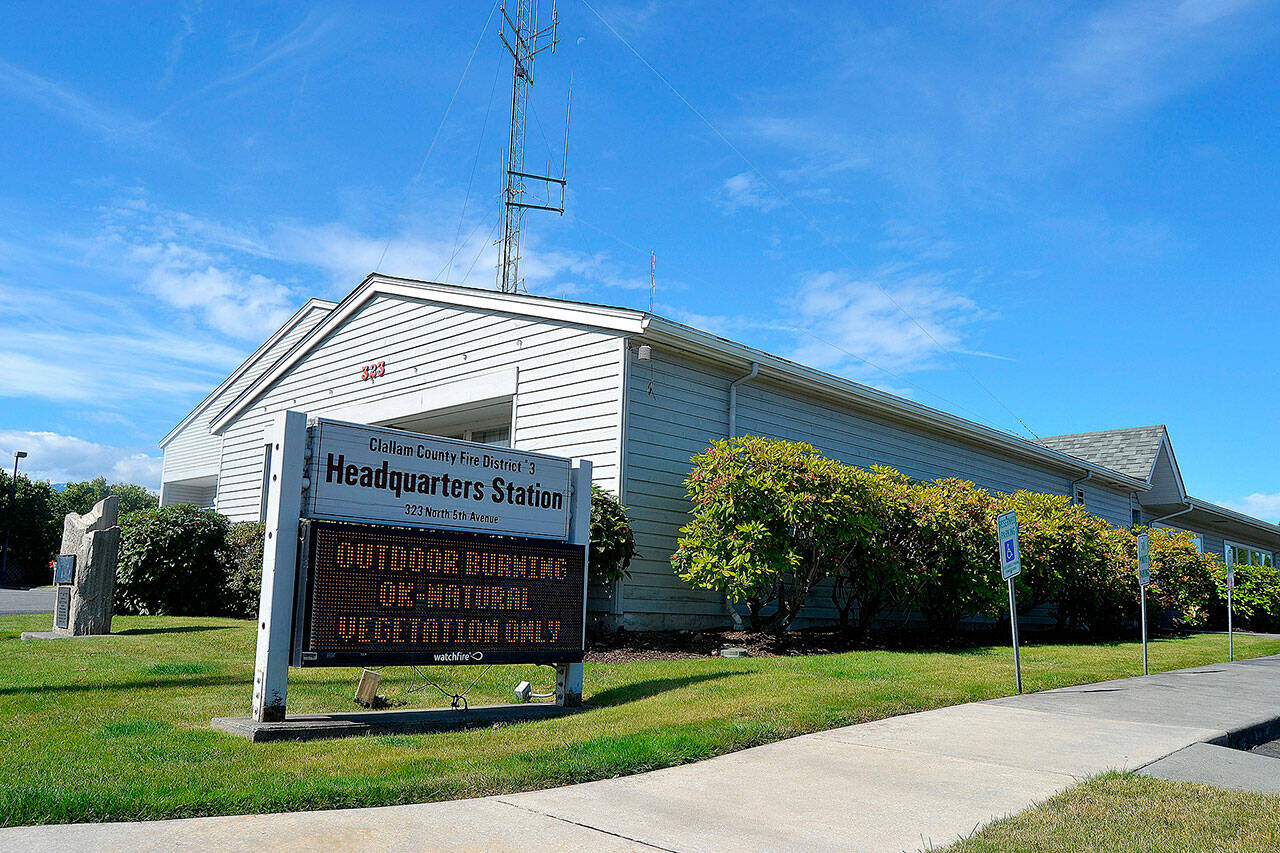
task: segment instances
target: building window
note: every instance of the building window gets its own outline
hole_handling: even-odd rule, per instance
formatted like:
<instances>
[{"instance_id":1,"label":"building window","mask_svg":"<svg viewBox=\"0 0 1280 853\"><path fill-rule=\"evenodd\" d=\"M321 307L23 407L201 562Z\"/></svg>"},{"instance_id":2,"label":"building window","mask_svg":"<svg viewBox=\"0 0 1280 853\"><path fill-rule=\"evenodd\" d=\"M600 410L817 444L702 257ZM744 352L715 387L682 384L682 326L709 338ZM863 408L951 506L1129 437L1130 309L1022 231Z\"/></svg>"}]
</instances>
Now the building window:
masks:
<instances>
[{"instance_id":1,"label":"building window","mask_svg":"<svg viewBox=\"0 0 1280 853\"><path fill-rule=\"evenodd\" d=\"M1270 567L1274 565L1272 553L1263 551L1243 545L1229 542L1225 543L1226 559L1233 566L1249 566Z\"/></svg>"},{"instance_id":2,"label":"building window","mask_svg":"<svg viewBox=\"0 0 1280 853\"><path fill-rule=\"evenodd\" d=\"M510 447L510 428L505 426L496 428L484 430L474 430L469 432L468 440L479 443L503 447Z\"/></svg>"},{"instance_id":3,"label":"building window","mask_svg":"<svg viewBox=\"0 0 1280 853\"><path fill-rule=\"evenodd\" d=\"M1077 487L1075 494L1075 502L1082 506L1086 504L1085 495L1085 490L1081 487Z\"/></svg>"},{"instance_id":4,"label":"building window","mask_svg":"<svg viewBox=\"0 0 1280 853\"><path fill-rule=\"evenodd\" d=\"M1204 552L1204 540L1202 534L1193 534L1192 539L1198 553L1203 554Z\"/></svg>"},{"instance_id":5,"label":"building window","mask_svg":"<svg viewBox=\"0 0 1280 853\"><path fill-rule=\"evenodd\" d=\"M1138 526L1142 524L1142 513L1140 509L1132 509L1132 523L1134 526Z\"/></svg>"}]
</instances>

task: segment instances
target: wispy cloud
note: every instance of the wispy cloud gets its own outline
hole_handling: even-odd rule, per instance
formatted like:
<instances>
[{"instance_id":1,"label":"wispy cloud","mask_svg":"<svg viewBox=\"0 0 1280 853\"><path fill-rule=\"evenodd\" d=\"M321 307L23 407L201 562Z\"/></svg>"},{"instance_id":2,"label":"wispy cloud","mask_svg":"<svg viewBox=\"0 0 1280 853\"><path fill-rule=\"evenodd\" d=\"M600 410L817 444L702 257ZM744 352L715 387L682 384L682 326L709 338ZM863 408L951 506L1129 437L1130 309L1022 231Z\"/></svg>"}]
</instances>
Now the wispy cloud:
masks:
<instances>
[{"instance_id":1,"label":"wispy cloud","mask_svg":"<svg viewBox=\"0 0 1280 853\"><path fill-rule=\"evenodd\" d=\"M1280 493L1254 493L1245 497L1234 500L1223 501L1225 506L1252 516L1280 524Z\"/></svg>"},{"instance_id":2,"label":"wispy cloud","mask_svg":"<svg viewBox=\"0 0 1280 853\"><path fill-rule=\"evenodd\" d=\"M273 74L287 71L293 68L306 65L311 59L310 50L329 41L329 37L336 33L340 16L332 13L324 14L313 8L299 24L275 42L269 45L250 63L213 79L171 104L157 118L163 118L194 103L211 103L236 97L261 85Z\"/></svg>"},{"instance_id":3,"label":"wispy cloud","mask_svg":"<svg viewBox=\"0 0 1280 853\"><path fill-rule=\"evenodd\" d=\"M164 89L171 85L176 68L182 57L185 41L195 33L195 17L200 12L202 4L200 0L184 3L183 8L178 17L178 30L171 42L166 53L164 70L157 84L160 89Z\"/></svg>"},{"instance_id":4,"label":"wispy cloud","mask_svg":"<svg viewBox=\"0 0 1280 853\"><path fill-rule=\"evenodd\" d=\"M22 469L30 478L58 483L78 481L104 476L110 482L131 482L155 490L159 488L163 461L160 456L148 454L137 448L118 447L88 441L74 436L44 431L0 430L0 457L11 459L13 451L22 450L30 454Z\"/></svg>"},{"instance_id":5,"label":"wispy cloud","mask_svg":"<svg viewBox=\"0 0 1280 853\"><path fill-rule=\"evenodd\" d=\"M829 271L811 274L802 281L792 305L794 323L836 346L816 341L804 342L791 356L800 362L861 376L878 375L881 368L895 373L916 371L936 366L942 352L969 352L966 341L973 326L988 316L971 298L948 286L944 275L937 273L896 273L884 270L875 277L856 278L837 272Z\"/></svg>"},{"instance_id":6,"label":"wispy cloud","mask_svg":"<svg viewBox=\"0 0 1280 853\"><path fill-rule=\"evenodd\" d=\"M141 120L122 110L113 109L96 102L71 88L50 78L39 75L0 59L0 90L11 97L26 101L46 111L78 124L110 141L136 141L154 129L155 122Z\"/></svg>"},{"instance_id":7,"label":"wispy cloud","mask_svg":"<svg viewBox=\"0 0 1280 853\"><path fill-rule=\"evenodd\" d=\"M767 212L782 206L784 202L755 173L747 171L737 174L725 180L721 186L716 200L731 213L744 209L750 209Z\"/></svg>"},{"instance_id":8,"label":"wispy cloud","mask_svg":"<svg viewBox=\"0 0 1280 853\"><path fill-rule=\"evenodd\" d=\"M1186 0L1171 3L1166 0L1136 0L1102 8L1085 20L1080 32L1066 42L1059 60L1052 66L1055 79L1061 82L1061 93L1087 108L1115 111L1142 107L1164 99L1194 81L1220 67L1219 55L1242 48L1240 26L1247 25L1249 13L1266 4L1255 0Z\"/></svg>"}]
</instances>

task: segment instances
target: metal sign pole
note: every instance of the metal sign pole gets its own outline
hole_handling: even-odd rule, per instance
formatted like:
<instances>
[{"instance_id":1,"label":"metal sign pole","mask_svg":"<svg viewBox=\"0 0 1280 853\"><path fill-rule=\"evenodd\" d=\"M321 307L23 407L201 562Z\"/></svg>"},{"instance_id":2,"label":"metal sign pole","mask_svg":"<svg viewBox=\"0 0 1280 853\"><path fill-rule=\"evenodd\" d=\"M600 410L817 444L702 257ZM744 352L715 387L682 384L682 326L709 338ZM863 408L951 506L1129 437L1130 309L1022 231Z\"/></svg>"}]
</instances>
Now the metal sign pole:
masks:
<instances>
[{"instance_id":1,"label":"metal sign pole","mask_svg":"<svg viewBox=\"0 0 1280 853\"><path fill-rule=\"evenodd\" d=\"M1014 580L1021 570L1020 552L1016 511L1010 509L996 517L997 533L1002 577L1008 584L1011 630L1017 689L1018 693L1022 692L1016 599Z\"/></svg>"},{"instance_id":2,"label":"metal sign pole","mask_svg":"<svg viewBox=\"0 0 1280 853\"><path fill-rule=\"evenodd\" d=\"M1227 601L1228 607L1227 622L1229 646L1229 661L1234 661L1233 630L1233 603L1232 599L1233 585L1229 582L1227 592Z\"/></svg>"},{"instance_id":3,"label":"metal sign pole","mask_svg":"<svg viewBox=\"0 0 1280 853\"><path fill-rule=\"evenodd\" d=\"M1146 603L1145 586L1140 587L1141 609L1142 649L1143 659L1143 665L1144 675L1149 675L1147 635L1147 622Z\"/></svg>"},{"instance_id":4,"label":"metal sign pole","mask_svg":"<svg viewBox=\"0 0 1280 853\"><path fill-rule=\"evenodd\" d=\"M1020 657L1018 631L1018 621L1016 605L1016 595L1013 578L1008 579L1008 589L1010 608L1012 642L1015 667L1017 692L1021 694L1023 690L1020 666Z\"/></svg>"},{"instance_id":5,"label":"metal sign pole","mask_svg":"<svg viewBox=\"0 0 1280 853\"><path fill-rule=\"evenodd\" d=\"M1149 535L1146 531L1138 535L1136 543L1140 592L1142 645L1144 675L1149 674L1148 655L1146 601L1145 591L1150 582Z\"/></svg>"}]
</instances>

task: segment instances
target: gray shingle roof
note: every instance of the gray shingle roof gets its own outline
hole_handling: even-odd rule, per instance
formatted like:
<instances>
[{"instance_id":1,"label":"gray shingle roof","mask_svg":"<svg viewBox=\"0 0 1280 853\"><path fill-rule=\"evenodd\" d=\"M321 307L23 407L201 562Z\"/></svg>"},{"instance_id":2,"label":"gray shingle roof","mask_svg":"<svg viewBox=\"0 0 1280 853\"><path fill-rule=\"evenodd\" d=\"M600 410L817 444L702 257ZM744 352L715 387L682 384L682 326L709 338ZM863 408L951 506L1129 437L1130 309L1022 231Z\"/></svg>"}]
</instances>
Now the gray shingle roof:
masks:
<instances>
[{"instance_id":1,"label":"gray shingle roof","mask_svg":"<svg viewBox=\"0 0 1280 853\"><path fill-rule=\"evenodd\" d=\"M1111 469L1143 481L1148 481L1166 430L1162 424L1142 427L1071 434L1042 438L1039 442L1050 448Z\"/></svg>"}]
</instances>

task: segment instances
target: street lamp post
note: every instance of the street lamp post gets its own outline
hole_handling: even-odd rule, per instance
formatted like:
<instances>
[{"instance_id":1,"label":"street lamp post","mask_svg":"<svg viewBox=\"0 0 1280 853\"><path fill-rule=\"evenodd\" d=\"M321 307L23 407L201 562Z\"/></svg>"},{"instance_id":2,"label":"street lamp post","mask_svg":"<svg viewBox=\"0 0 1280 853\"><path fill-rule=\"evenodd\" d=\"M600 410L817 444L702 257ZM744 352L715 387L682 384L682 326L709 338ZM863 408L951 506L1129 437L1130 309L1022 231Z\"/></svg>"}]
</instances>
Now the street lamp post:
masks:
<instances>
[{"instance_id":1,"label":"street lamp post","mask_svg":"<svg viewBox=\"0 0 1280 853\"><path fill-rule=\"evenodd\" d=\"M19 460L29 455L24 451L15 451L13 474L11 482L10 496L3 549L0 553L0 578L7 578L7 562L11 530L16 512L16 495L18 466Z\"/></svg>"}]
</instances>

